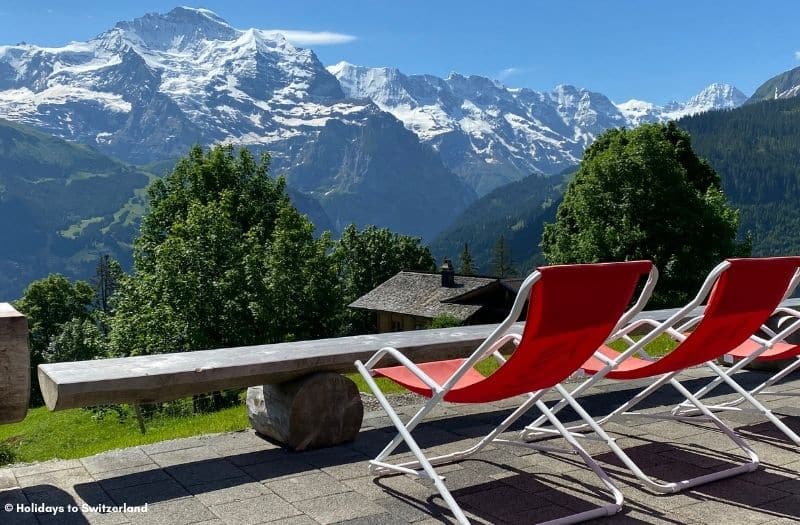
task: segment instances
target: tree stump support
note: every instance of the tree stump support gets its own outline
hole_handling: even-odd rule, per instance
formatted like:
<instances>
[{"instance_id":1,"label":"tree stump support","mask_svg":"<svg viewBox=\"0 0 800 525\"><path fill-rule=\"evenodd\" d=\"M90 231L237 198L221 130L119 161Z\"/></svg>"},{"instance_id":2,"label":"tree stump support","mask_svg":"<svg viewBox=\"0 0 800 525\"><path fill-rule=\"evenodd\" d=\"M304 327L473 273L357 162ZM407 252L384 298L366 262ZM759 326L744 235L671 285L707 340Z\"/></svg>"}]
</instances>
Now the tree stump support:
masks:
<instances>
[{"instance_id":1,"label":"tree stump support","mask_svg":"<svg viewBox=\"0 0 800 525\"><path fill-rule=\"evenodd\" d=\"M363 419L363 406L357 386L349 379L337 373L322 372L311 374L285 382L248 388L247 397L248 416L252 426L259 433L296 451L332 446L355 440Z\"/></svg>"}]
</instances>

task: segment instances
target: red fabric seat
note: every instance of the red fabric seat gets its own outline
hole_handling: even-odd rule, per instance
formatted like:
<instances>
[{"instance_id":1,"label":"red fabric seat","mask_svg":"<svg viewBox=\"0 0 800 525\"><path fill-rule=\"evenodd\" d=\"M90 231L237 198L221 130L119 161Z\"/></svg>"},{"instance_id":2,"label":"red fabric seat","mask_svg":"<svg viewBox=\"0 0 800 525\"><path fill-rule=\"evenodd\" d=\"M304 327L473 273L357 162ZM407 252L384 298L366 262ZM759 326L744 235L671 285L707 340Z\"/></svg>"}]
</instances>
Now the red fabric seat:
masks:
<instances>
[{"instance_id":1,"label":"red fabric seat","mask_svg":"<svg viewBox=\"0 0 800 525\"><path fill-rule=\"evenodd\" d=\"M772 348L767 349L756 358L757 361L772 361L792 358L800 355L800 345L789 344L787 343L779 342L774 344ZM748 340L727 354L737 358L745 358L755 351L761 348L760 344L752 340Z\"/></svg>"},{"instance_id":2,"label":"red fabric seat","mask_svg":"<svg viewBox=\"0 0 800 525\"><path fill-rule=\"evenodd\" d=\"M652 264L649 260L600 264L551 266L540 268L541 276L531 290L527 320L519 345L504 365L486 378L474 370L468 371L455 386L445 394L444 401L467 403L491 402L551 387L565 379L580 367L611 334L630 303L638 281L652 270ZM415 392L430 397L431 390L403 366L374 369L375 375L387 377ZM440 385L456 370L463 360L421 364L422 369Z\"/></svg>"},{"instance_id":3,"label":"red fabric seat","mask_svg":"<svg viewBox=\"0 0 800 525\"><path fill-rule=\"evenodd\" d=\"M655 361L648 361L631 356L604 376L613 379L639 379L682 370L714 360L749 342L749 337L758 331L771 315L786 293L787 286L800 265L800 257L779 257L775 258L729 259L730 267L722 274L709 295L703 318L692 333L670 353ZM595 358L591 358L581 367L589 374L597 373L604 366ZM601 351L614 351L606 348Z\"/></svg>"}]
</instances>

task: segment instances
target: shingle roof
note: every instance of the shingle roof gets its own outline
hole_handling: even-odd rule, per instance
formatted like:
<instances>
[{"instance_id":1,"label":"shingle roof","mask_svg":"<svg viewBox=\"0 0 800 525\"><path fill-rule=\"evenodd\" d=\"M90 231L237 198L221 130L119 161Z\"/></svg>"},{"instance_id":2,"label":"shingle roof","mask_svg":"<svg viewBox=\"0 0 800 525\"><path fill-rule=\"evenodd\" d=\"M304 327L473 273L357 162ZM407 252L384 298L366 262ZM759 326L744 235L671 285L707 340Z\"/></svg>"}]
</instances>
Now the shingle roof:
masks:
<instances>
[{"instance_id":1,"label":"shingle roof","mask_svg":"<svg viewBox=\"0 0 800 525\"><path fill-rule=\"evenodd\" d=\"M391 312L430 318L443 314L451 315L462 321L468 318L483 307L482 305L472 304L458 304L451 302L461 296L496 283L498 279L481 277L455 276L456 287L441 287L441 275L432 273L400 272L391 278L349 305L350 307Z\"/></svg>"}]
</instances>

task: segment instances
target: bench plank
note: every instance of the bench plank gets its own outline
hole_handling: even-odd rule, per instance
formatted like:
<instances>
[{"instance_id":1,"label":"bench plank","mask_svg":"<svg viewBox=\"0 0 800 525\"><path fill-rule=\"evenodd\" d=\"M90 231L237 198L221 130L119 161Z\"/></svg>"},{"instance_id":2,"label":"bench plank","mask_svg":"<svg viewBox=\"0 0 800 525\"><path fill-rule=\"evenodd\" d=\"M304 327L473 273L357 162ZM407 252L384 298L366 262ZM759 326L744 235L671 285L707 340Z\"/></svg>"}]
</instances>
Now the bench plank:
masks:
<instances>
[{"instance_id":1,"label":"bench plank","mask_svg":"<svg viewBox=\"0 0 800 525\"><path fill-rule=\"evenodd\" d=\"M287 381L314 372L354 373L354 360L367 360L375 351L385 346L397 347L413 361L422 362L468 356L489 334L497 325L477 325L451 328L367 335L200 351L40 365L38 371L40 385L48 409L56 410L114 403L147 403L167 401L191 395L231 388L240 388ZM660 320L668 319L677 309L642 312L637 316ZM794 300L785 304L800 305L800 301ZM523 324L519 322L516 328L521 332Z\"/></svg>"},{"instance_id":2,"label":"bench plank","mask_svg":"<svg viewBox=\"0 0 800 525\"><path fill-rule=\"evenodd\" d=\"M357 336L200 351L86 361L44 364L39 366L38 375L41 389L48 408L55 410L113 403L145 403L165 401L196 394L231 388L238 388L286 381L314 372L353 372L355 359L367 360L375 351L385 346L393 346L407 353L411 359L419 362L452 358L467 355L490 333L495 325L480 325L454 328Z\"/></svg>"}]
</instances>

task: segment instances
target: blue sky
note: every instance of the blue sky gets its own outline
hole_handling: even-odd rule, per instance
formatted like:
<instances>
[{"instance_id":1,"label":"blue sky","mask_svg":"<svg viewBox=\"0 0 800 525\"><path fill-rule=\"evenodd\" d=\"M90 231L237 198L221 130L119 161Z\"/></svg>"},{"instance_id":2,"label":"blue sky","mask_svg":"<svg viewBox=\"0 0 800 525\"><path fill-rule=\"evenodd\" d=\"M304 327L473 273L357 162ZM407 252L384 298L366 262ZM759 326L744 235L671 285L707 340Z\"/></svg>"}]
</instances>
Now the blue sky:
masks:
<instances>
[{"instance_id":1,"label":"blue sky","mask_svg":"<svg viewBox=\"0 0 800 525\"><path fill-rule=\"evenodd\" d=\"M713 81L730 82L749 95L766 79L799 65L800 37L796 29L800 13L800 1L777 0L758 7L756 2L707 0L658 2L626 0L474 1L428 0L380 1L339 0L229 1L205 0L201 3L179 3L147 0L124 2L88 0L64 1L0 0L0 43L9 44L22 41L42 45L61 45L71 40L86 40L113 26L116 21L134 18L148 12L165 12L178 5L209 8L238 28L282 29L312 32L316 42L311 46L325 65L343 60L369 66L394 66L406 73L428 73L445 77L450 71L488 76L511 86L547 90L563 82L605 93L616 102L637 98L658 103L687 99Z\"/></svg>"}]
</instances>

